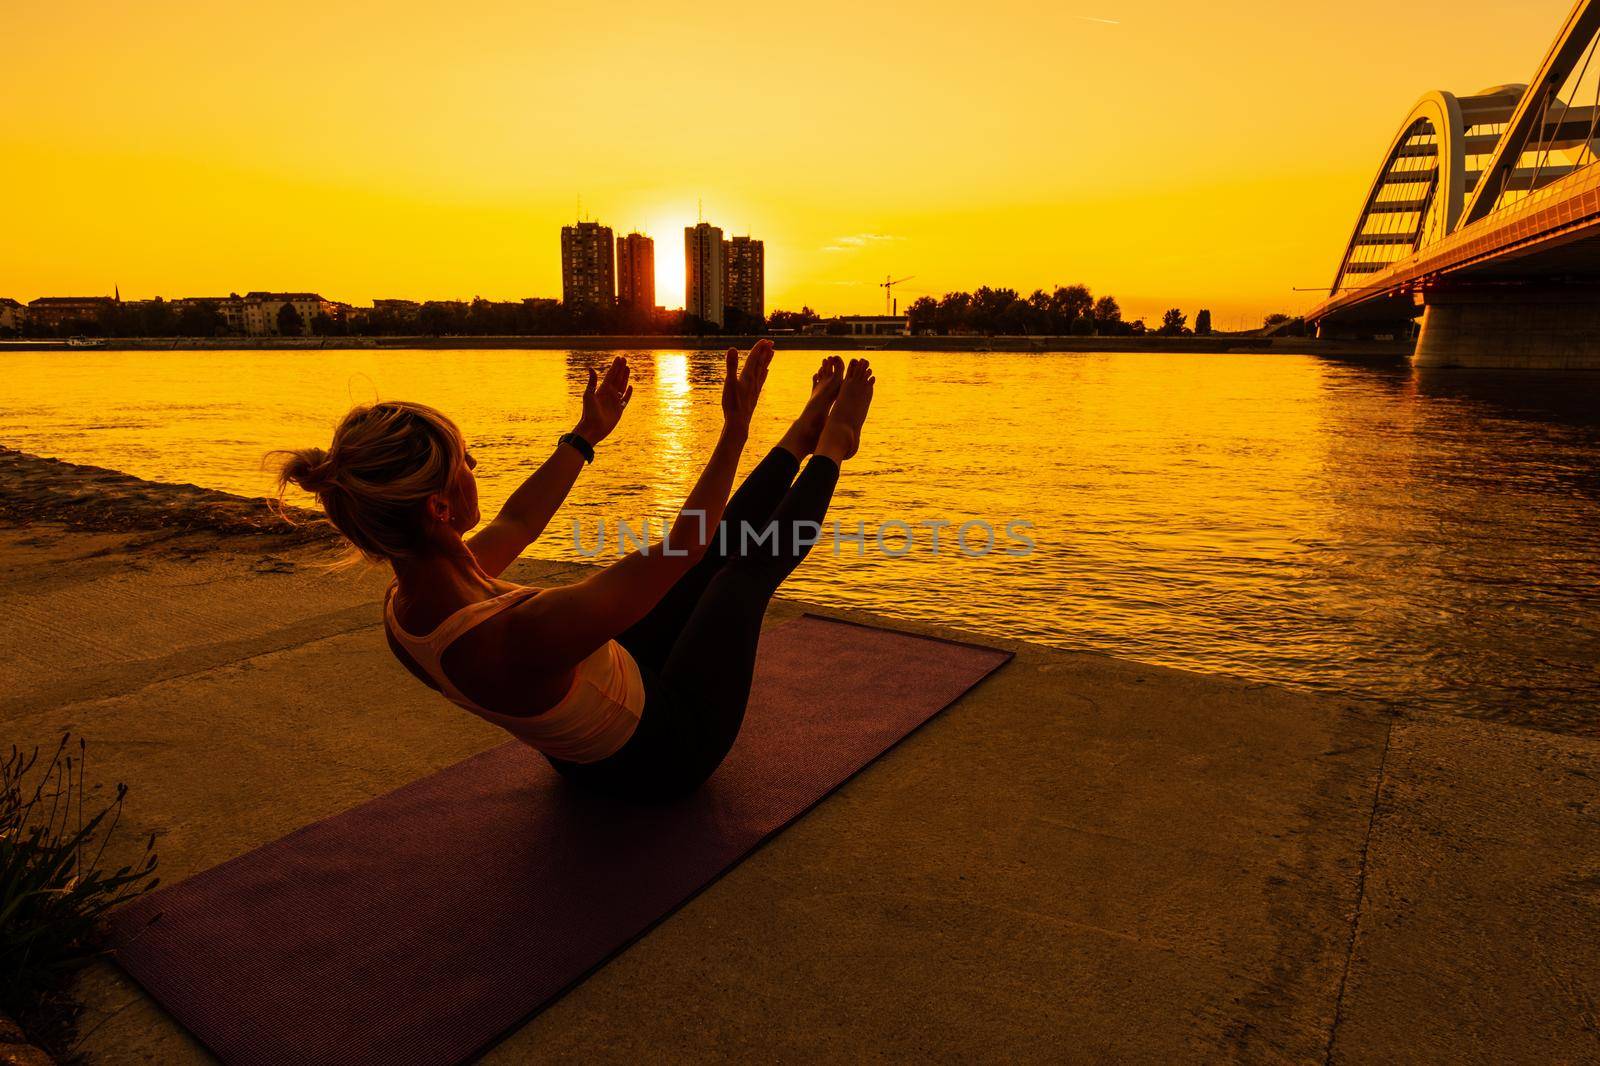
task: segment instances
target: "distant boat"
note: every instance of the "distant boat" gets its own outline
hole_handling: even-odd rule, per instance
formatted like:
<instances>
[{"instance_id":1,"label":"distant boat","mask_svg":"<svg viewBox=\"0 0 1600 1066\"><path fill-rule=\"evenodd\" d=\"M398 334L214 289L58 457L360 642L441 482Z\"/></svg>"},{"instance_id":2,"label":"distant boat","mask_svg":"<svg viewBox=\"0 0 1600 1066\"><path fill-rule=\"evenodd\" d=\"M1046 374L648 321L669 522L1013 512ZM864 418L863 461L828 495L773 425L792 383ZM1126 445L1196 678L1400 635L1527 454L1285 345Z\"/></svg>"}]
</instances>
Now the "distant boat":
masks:
<instances>
[{"instance_id":1,"label":"distant boat","mask_svg":"<svg viewBox=\"0 0 1600 1066\"><path fill-rule=\"evenodd\" d=\"M100 338L89 338L81 336L75 336L68 339L65 344L69 347L78 348L96 348L105 346L105 340Z\"/></svg>"}]
</instances>

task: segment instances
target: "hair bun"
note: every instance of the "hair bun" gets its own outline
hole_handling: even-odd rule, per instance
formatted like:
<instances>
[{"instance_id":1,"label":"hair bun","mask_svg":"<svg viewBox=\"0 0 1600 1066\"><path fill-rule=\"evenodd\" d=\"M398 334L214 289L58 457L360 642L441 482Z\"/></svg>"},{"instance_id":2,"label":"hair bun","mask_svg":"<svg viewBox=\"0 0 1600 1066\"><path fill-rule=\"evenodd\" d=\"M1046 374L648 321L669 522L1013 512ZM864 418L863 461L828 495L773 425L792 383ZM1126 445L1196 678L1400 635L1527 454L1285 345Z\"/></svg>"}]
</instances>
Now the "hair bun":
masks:
<instances>
[{"instance_id":1,"label":"hair bun","mask_svg":"<svg viewBox=\"0 0 1600 1066\"><path fill-rule=\"evenodd\" d=\"M301 485L309 491L318 492L330 486L334 483L336 471L335 466L331 458L324 455L323 459L310 466Z\"/></svg>"},{"instance_id":2,"label":"hair bun","mask_svg":"<svg viewBox=\"0 0 1600 1066\"><path fill-rule=\"evenodd\" d=\"M313 447L280 453L286 455L281 467L280 484L293 484L306 492L317 494L332 486L334 475L334 465L325 449Z\"/></svg>"}]
</instances>

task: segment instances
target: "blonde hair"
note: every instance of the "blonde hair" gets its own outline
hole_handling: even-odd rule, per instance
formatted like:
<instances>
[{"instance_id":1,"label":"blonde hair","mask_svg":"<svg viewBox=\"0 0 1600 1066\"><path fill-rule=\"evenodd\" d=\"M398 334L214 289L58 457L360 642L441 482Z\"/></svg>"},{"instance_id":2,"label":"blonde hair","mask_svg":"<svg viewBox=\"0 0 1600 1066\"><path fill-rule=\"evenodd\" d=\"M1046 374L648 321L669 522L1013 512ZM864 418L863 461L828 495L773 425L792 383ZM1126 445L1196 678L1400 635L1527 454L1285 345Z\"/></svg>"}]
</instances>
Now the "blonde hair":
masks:
<instances>
[{"instance_id":1,"label":"blonde hair","mask_svg":"<svg viewBox=\"0 0 1600 1066\"><path fill-rule=\"evenodd\" d=\"M269 453L268 460L281 457L277 474L279 512L285 492L290 484L316 496L331 523L361 555L374 562L417 556L427 547L424 503L432 494L450 494L466 456L465 442L456 424L436 409L419 403L386 401L354 407L337 426L330 448L283 449Z\"/></svg>"}]
</instances>

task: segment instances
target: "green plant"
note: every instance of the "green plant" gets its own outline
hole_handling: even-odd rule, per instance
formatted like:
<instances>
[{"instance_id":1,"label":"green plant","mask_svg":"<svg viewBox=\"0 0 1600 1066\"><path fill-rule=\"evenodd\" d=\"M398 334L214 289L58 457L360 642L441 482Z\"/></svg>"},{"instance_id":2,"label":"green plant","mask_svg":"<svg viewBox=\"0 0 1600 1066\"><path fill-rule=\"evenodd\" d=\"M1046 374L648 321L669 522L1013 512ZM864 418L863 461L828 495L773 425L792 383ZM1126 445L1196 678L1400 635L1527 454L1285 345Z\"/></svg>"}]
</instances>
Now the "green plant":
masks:
<instances>
[{"instance_id":1,"label":"green plant","mask_svg":"<svg viewBox=\"0 0 1600 1066\"><path fill-rule=\"evenodd\" d=\"M25 1019L38 1014L52 998L58 1000L68 972L98 951L100 917L111 907L153 889L158 882L153 873L156 863L153 834L138 865L125 865L110 873L101 869L100 861L119 823L127 787L118 783L114 800L86 816L85 743L79 738L76 759L69 750L70 735L64 736L49 761L41 765L37 748L27 755L14 746L0 769L0 1010Z\"/></svg>"}]
</instances>

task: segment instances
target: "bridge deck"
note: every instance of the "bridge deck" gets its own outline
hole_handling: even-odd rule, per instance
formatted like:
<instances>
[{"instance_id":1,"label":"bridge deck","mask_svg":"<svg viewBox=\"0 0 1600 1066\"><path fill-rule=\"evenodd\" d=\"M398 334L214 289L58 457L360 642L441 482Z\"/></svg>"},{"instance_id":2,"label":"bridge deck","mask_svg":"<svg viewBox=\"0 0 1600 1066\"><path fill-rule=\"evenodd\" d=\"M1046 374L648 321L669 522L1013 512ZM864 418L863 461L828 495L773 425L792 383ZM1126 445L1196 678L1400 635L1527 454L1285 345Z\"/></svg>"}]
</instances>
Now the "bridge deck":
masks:
<instances>
[{"instance_id":1,"label":"bridge deck","mask_svg":"<svg viewBox=\"0 0 1600 1066\"><path fill-rule=\"evenodd\" d=\"M1492 281L1563 277L1578 280L1600 280L1600 165L1590 165L1562 177L1508 207L1460 229L1434 245L1374 273L1366 283L1334 294L1307 314L1307 320L1359 318L1441 280L1457 276Z\"/></svg>"}]
</instances>

